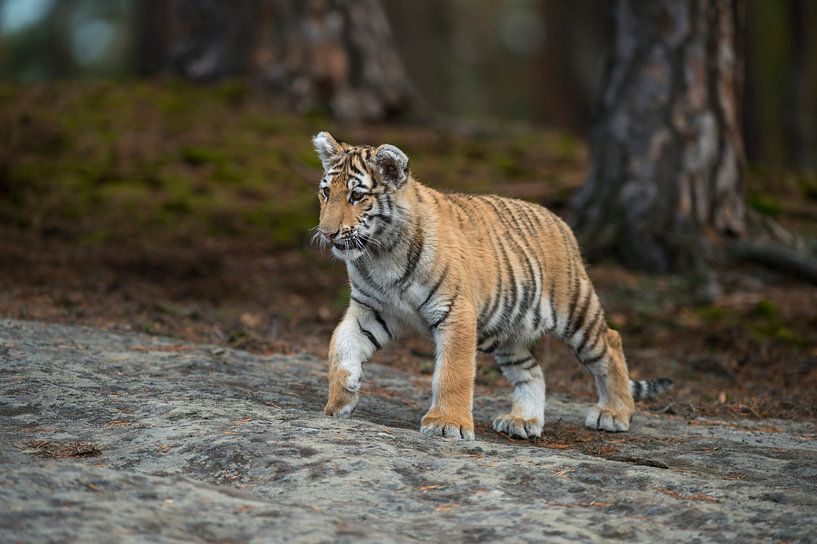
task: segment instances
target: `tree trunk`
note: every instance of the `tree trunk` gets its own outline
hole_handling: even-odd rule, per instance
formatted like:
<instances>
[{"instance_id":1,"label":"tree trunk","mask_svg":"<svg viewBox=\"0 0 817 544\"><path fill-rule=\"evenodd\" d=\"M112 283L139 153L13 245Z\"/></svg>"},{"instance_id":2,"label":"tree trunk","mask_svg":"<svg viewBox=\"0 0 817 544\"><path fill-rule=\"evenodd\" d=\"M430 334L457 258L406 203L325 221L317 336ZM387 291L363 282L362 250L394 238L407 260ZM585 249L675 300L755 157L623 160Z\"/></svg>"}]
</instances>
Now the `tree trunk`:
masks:
<instances>
[{"instance_id":1,"label":"tree trunk","mask_svg":"<svg viewBox=\"0 0 817 544\"><path fill-rule=\"evenodd\" d=\"M743 14L742 0L652 0L648 2L617 0L613 4L614 42L601 99L599 118L591 137L591 165L588 179L572 200L574 227L590 260L614 255L630 266L659 272L691 270L700 266L711 239L722 235L739 236L746 231L745 210L741 192L743 153L739 125L739 111L742 70L741 38Z\"/></svg>"},{"instance_id":2,"label":"tree trunk","mask_svg":"<svg viewBox=\"0 0 817 544\"><path fill-rule=\"evenodd\" d=\"M195 81L207 81L229 77L249 77L287 94L301 112L324 107L336 117L347 120L376 120L404 113L413 105L413 91L392 41L391 29L379 0L244 0L237 2L226 0L170 0L167 56L162 64L164 70ZM139 50L153 54L161 48L152 48L141 40ZM154 66L150 59L137 60L138 66ZM152 0L141 0L146 8Z\"/></svg>"},{"instance_id":3,"label":"tree trunk","mask_svg":"<svg viewBox=\"0 0 817 544\"><path fill-rule=\"evenodd\" d=\"M800 169L817 169L817 158L814 153L817 148L817 127L815 121L817 114L815 95L817 97L817 40L814 35L814 24L817 20L817 8L812 1L800 0L790 0L787 4L788 8L792 65L786 92L786 100L783 115L789 163Z\"/></svg>"}]
</instances>

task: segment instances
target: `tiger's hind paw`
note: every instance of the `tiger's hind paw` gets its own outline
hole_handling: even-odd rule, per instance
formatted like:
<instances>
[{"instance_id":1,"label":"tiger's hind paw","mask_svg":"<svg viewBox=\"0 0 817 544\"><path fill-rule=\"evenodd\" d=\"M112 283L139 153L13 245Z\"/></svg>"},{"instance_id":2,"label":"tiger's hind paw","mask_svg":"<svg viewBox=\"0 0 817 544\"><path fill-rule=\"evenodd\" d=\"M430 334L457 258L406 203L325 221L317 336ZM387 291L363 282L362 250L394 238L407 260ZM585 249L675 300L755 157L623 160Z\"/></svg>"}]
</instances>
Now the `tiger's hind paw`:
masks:
<instances>
[{"instance_id":1,"label":"tiger's hind paw","mask_svg":"<svg viewBox=\"0 0 817 544\"><path fill-rule=\"evenodd\" d=\"M629 430L632 411L624 409L616 410L597 406L593 406L589 411L586 417L585 426L592 429L601 430L612 432L624 432Z\"/></svg>"},{"instance_id":2,"label":"tiger's hind paw","mask_svg":"<svg viewBox=\"0 0 817 544\"><path fill-rule=\"evenodd\" d=\"M492 426L495 431L506 434L511 437L528 438L540 437L542 432L543 422L538 418L529 418L527 419L509 414L505 414L494 418Z\"/></svg>"}]
</instances>

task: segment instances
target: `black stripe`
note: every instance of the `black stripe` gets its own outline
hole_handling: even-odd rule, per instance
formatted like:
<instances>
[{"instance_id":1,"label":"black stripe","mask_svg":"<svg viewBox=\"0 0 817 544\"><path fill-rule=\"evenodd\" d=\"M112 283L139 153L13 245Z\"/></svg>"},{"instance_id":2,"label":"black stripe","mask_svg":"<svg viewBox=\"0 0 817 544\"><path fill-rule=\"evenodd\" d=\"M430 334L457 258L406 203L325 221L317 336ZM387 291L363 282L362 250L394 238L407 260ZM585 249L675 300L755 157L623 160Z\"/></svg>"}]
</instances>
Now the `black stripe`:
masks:
<instances>
[{"instance_id":1,"label":"black stripe","mask_svg":"<svg viewBox=\"0 0 817 544\"><path fill-rule=\"evenodd\" d=\"M569 304L568 303L567 316L567 323L562 337L566 339L570 339L570 332L573 325L575 310L576 312L576 307L579 301L580 291L578 287L578 281L577 276L574 279L574 283Z\"/></svg>"},{"instance_id":2,"label":"black stripe","mask_svg":"<svg viewBox=\"0 0 817 544\"><path fill-rule=\"evenodd\" d=\"M455 200L454 195L443 195L444 200L448 203L452 210L452 212L456 219L461 230L465 229L463 218L463 210L461 204Z\"/></svg>"},{"instance_id":3,"label":"black stripe","mask_svg":"<svg viewBox=\"0 0 817 544\"><path fill-rule=\"evenodd\" d=\"M630 381L633 385L633 396L635 400L638 400L642 398L643 393L642 388L642 382L635 380Z\"/></svg>"},{"instance_id":4,"label":"black stripe","mask_svg":"<svg viewBox=\"0 0 817 544\"><path fill-rule=\"evenodd\" d=\"M592 287L588 282L587 289L587 293L584 298L576 316L576 320L572 321L569 325L568 335L567 338L572 338L577 332L581 330L585 323L587 311L593 294Z\"/></svg>"},{"instance_id":5,"label":"black stripe","mask_svg":"<svg viewBox=\"0 0 817 544\"><path fill-rule=\"evenodd\" d=\"M414 187L416 197L419 203L424 204L425 202L420 192L419 185L415 184Z\"/></svg>"},{"instance_id":6,"label":"black stripe","mask_svg":"<svg viewBox=\"0 0 817 544\"><path fill-rule=\"evenodd\" d=\"M521 359L512 360L504 362L500 362L499 365L500 367L515 366L524 364L531 361L536 361L532 356L528 356Z\"/></svg>"},{"instance_id":7,"label":"black stripe","mask_svg":"<svg viewBox=\"0 0 817 544\"><path fill-rule=\"evenodd\" d=\"M380 219L384 222L388 224L392 224L392 218L391 216L380 213L375 213L377 214L372 214L366 217L369 218L376 219Z\"/></svg>"},{"instance_id":8,"label":"black stripe","mask_svg":"<svg viewBox=\"0 0 817 544\"><path fill-rule=\"evenodd\" d=\"M592 357L588 359L581 359L581 362L586 366L597 363L605 358L607 354L606 348L603 352L598 355L594 357Z\"/></svg>"},{"instance_id":9,"label":"black stripe","mask_svg":"<svg viewBox=\"0 0 817 544\"><path fill-rule=\"evenodd\" d=\"M599 325L599 321L603 318L603 312L599 309L596 314L596 316L591 323L589 327L585 331L584 337L578 347L575 348L576 353L580 355L592 335L595 335L596 329Z\"/></svg>"},{"instance_id":10,"label":"black stripe","mask_svg":"<svg viewBox=\"0 0 817 544\"><path fill-rule=\"evenodd\" d=\"M503 262L505 263L509 277L510 307L510 314L507 305L503 302L503 314L508 321L512 323L512 319L516 312L517 301L518 297L516 280L512 265L508 256L508 253L501 239L499 239L498 243L501 250Z\"/></svg>"},{"instance_id":11,"label":"black stripe","mask_svg":"<svg viewBox=\"0 0 817 544\"><path fill-rule=\"evenodd\" d=\"M534 318L532 324L534 332L538 330L541 323L541 302L542 298L541 295L537 299L536 305L533 310L533 314Z\"/></svg>"},{"instance_id":12,"label":"black stripe","mask_svg":"<svg viewBox=\"0 0 817 544\"><path fill-rule=\"evenodd\" d=\"M444 314L440 317L434 323L430 325L430 329L435 329L439 327L449 316L453 308L454 303L457 298L459 293L456 293L452 298L449 303L448 307Z\"/></svg>"},{"instance_id":13,"label":"black stripe","mask_svg":"<svg viewBox=\"0 0 817 544\"><path fill-rule=\"evenodd\" d=\"M380 325L386 333L389 339L393 339L393 336L386 324L384 320L379 313L375 310L374 309L373 313L376 320Z\"/></svg>"},{"instance_id":14,"label":"black stripe","mask_svg":"<svg viewBox=\"0 0 817 544\"><path fill-rule=\"evenodd\" d=\"M384 306L384 302L379 299L371 294L366 290L362 288L353 282L351 282L353 288L366 297L371 300L375 302L382 307ZM356 298L353 295L352 298Z\"/></svg>"},{"instance_id":15,"label":"black stripe","mask_svg":"<svg viewBox=\"0 0 817 544\"><path fill-rule=\"evenodd\" d=\"M449 269L449 265L447 264L441 275L439 279L431 289L428 294L425 300L417 308L418 312L422 310L431 299L432 297L437 291L446 277Z\"/></svg>"},{"instance_id":16,"label":"black stripe","mask_svg":"<svg viewBox=\"0 0 817 544\"><path fill-rule=\"evenodd\" d=\"M532 209L526 206L522 206L522 214L525 223L528 229L529 234L533 237L537 236L538 230L536 225L531 217L534 213Z\"/></svg>"},{"instance_id":17,"label":"black stripe","mask_svg":"<svg viewBox=\"0 0 817 544\"><path fill-rule=\"evenodd\" d=\"M605 343L603 338L603 334L597 334L592 344L589 348L588 353L592 353L596 352L601 343L602 349L602 353L606 353L606 348ZM581 356L578 353L576 354Z\"/></svg>"},{"instance_id":18,"label":"black stripe","mask_svg":"<svg viewBox=\"0 0 817 544\"><path fill-rule=\"evenodd\" d=\"M495 340L493 343L486 348L479 350L484 353L488 353L489 354L494 352L498 346L500 342ZM483 342L478 342L481 343Z\"/></svg>"},{"instance_id":19,"label":"black stripe","mask_svg":"<svg viewBox=\"0 0 817 544\"><path fill-rule=\"evenodd\" d=\"M567 258L567 267L568 285L575 284L576 283L575 276L575 267L572 259L570 259L570 250L571 246L568 235L565 230L566 225L556 217L554 220L563 240L565 248L565 255ZM572 308L568 307L568 324L566 324L565 333L567 330L567 325L569 324L569 320L572 313ZM558 323L555 323L554 330L558 329ZM577 297L576 289L574 287L574 293Z\"/></svg>"},{"instance_id":20,"label":"black stripe","mask_svg":"<svg viewBox=\"0 0 817 544\"><path fill-rule=\"evenodd\" d=\"M552 330L556 330L558 324L557 321L555 305L555 283L551 280L552 281L549 292L550 302L550 309L551 317L553 325L552 326Z\"/></svg>"},{"instance_id":21,"label":"black stripe","mask_svg":"<svg viewBox=\"0 0 817 544\"><path fill-rule=\"evenodd\" d=\"M349 297L352 298L350 299L372 311L375 311L375 308L369 304L363 301L357 297L353 294ZM362 293L366 296L369 296L364 293Z\"/></svg>"},{"instance_id":22,"label":"black stripe","mask_svg":"<svg viewBox=\"0 0 817 544\"><path fill-rule=\"evenodd\" d=\"M498 308L502 298L500 295L502 291L502 282L501 267L499 267L500 273L493 292L497 294L496 298L492 296L489 300L491 303L489 307L488 312L479 316L477 327L481 330L491 319Z\"/></svg>"},{"instance_id":23,"label":"black stripe","mask_svg":"<svg viewBox=\"0 0 817 544\"><path fill-rule=\"evenodd\" d=\"M362 326L360 320L357 320L357 323L361 332L364 334L377 350L381 350L381 346L376 339L373 334Z\"/></svg>"},{"instance_id":24,"label":"black stripe","mask_svg":"<svg viewBox=\"0 0 817 544\"><path fill-rule=\"evenodd\" d=\"M513 227L517 230L520 235L524 234L524 229L518 217L522 206L516 203L503 198L497 198L496 202L504 208L507 213L508 223L513 222ZM513 208L511 207L511 203L515 204Z\"/></svg>"},{"instance_id":25,"label":"black stripe","mask_svg":"<svg viewBox=\"0 0 817 544\"><path fill-rule=\"evenodd\" d=\"M411 277L421 256L424 244L423 232L419 224L416 224L415 234L410 243L407 255L407 259L406 268L403 274L395 284L403 286Z\"/></svg>"},{"instance_id":26,"label":"black stripe","mask_svg":"<svg viewBox=\"0 0 817 544\"><path fill-rule=\"evenodd\" d=\"M380 325L386 333L388 335L389 339L393 339L393 336L382 317L377 309L361 300L353 295L351 295L351 299L357 303L365 307L371 311L375 319Z\"/></svg>"},{"instance_id":27,"label":"black stripe","mask_svg":"<svg viewBox=\"0 0 817 544\"><path fill-rule=\"evenodd\" d=\"M526 265L528 269L529 277L526 283L528 284L528 288L524 288L524 294L522 304L520 310L520 318L524 318L530 309L537 290L534 267L530 257L526 250L523 250Z\"/></svg>"},{"instance_id":28,"label":"black stripe","mask_svg":"<svg viewBox=\"0 0 817 544\"><path fill-rule=\"evenodd\" d=\"M541 316L540 312L544 285L543 278L542 265L538 258L538 256L534 255L534 263L532 263L532 271L533 291L532 300L536 301L532 311L534 316L533 326L534 330L538 330L541 320Z\"/></svg>"},{"instance_id":29,"label":"black stripe","mask_svg":"<svg viewBox=\"0 0 817 544\"><path fill-rule=\"evenodd\" d=\"M358 264L358 260L356 260L351 262L353 266L358 273L366 284L371 287L376 291L382 294L388 294L384 288L383 288L374 281L369 272L366 268Z\"/></svg>"},{"instance_id":30,"label":"black stripe","mask_svg":"<svg viewBox=\"0 0 817 544\"><path fill-rule=\"evenodd\" d=\"M350 160L349 163L349 167L356 175L360 176L364 176L367 174L362 170L355 164L354 160Z\"/></svg>"},{"instance_id":31,"label":"black stripe","mask_svg":"<svg viewBox=\"0 0 817 544\"><path fill-rule=\"evenodd\" d=\"M530 370L535 367L538 366L538 362L534 359L532 359L532 361L528 364L522 367L523 370Z\"/></svg>"}]
</instances>

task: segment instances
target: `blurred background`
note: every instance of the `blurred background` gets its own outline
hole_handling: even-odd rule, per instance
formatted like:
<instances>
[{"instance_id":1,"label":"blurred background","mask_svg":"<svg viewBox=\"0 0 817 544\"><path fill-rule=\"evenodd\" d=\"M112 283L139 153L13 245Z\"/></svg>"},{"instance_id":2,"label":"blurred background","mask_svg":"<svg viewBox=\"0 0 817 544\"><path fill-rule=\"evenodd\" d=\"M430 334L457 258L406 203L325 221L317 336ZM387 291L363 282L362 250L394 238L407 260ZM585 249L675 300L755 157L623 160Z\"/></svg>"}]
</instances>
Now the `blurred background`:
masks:
<instances>
[{"instance_id":1,"label":"blurred background","mask_svg":"<svg viewBox=\"0 0 817 544\"><path fill-rule=\"evenodd\" d=\"M602 81L606 51L612 38L610 11L599 0L454 0L410 2L381 1L391 22L395 45L412 83L432 113L456 117L522 120L564 128L582 136L589 131ZM179 39L179 26L214 23L196 18L216 17L212 1L194 2L135 0L3 0L0 4L0 76L3 81L26 84L65 79L124 80L162 74L188 75L191 79L209 80L258 74L263 70L264 33L274 33L269 27L252 32L249 11L263 11L256 1L225 8L217 17L236 18L236 36L209 35L209 40L233 40L225 57L209 66L184 66L185 48ZM745 9L745 71L743 130L749 162L815 169L817 165L817 37L808 30L817 26L817 9L807 0L748 0ZM266 74L269 84L274 84L275 74Z\"/></svg>"},{"instance_id":2,"label":"blurred background","mask_svg":"<svg viewBox=\"0 0 817 544\"><path fill-rule=\"evenodd\" d=\"M491 192L536 201L571 219L582 233L612 326L622 330L634 376L668 375L680 383L673 400L650 408L687 414L708 413L746 417L813 417L817 412L817 302L812 261L794 259L796 267L773 266L788 255L766 251L750 261L717 254L703 265L663 247L678 243L668 223L650 227L659 236L649 244L595 247L598 231L582 222L615 183L599 173L618 160L605 155L616 133L615 117L627 103L634 127L650 127L639 111L675 122L670 133L679 140L718 138L717 155L734 148L731 171L732 212L707 215L700 224L706 255L724 239L747 239L754 223L808 248L817 230L817 44L817 4L806 0L744 0L657 2L642 17L629 1L575 0L297 1L290 0L0 0L0 316L80 323L224 344L262 352L310 351L321 356L348 299L344 268L306 243L317 220L316 185L321 175L309 136L325 128L349 143L395 143L410 155L415 176L435 187L470 192ZM638 51L686 51L682 57L668 56L666 73L685 81L679 88L694 91L694 46L698 42L710 77L702 88L715 103L717 128L683 133L680 107L662 104L660 89L646 98L611 92L620 69L636 92L661 80L660 62ZM590 382L562 346L548 343L541 352L546 367L559 383L550 390L591 399ZM376 356L428 377L434 356L426 340L412 337ZM505 386L489 360L480 360L479 387ZM686 170L657 156L645 155L661 172ZM750 218L724 227L724 217L746 207ZM717 198L725 185L705 180ZM699 254L699 243L684 241L690 253ZM710 167L718 181L724 159ZM621 238L639 237L621 226ZM678 164L695 164L688 152Z\"/></svg>"}]
</instances>

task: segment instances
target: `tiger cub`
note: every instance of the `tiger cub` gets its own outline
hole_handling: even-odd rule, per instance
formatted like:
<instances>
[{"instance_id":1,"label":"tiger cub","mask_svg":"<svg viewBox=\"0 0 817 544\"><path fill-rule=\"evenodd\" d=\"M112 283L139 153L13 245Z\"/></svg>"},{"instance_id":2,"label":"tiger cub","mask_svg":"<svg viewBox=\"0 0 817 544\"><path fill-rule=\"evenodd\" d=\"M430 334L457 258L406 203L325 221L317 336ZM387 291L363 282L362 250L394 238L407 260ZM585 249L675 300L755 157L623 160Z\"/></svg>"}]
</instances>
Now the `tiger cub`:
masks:
<instances>
[{"instance_id":1,"label":"tiger cub","mask_svg":"<svg viewBox=\"0 0 817 544\"><path fill-rule=\"evenodd\" d=\"M430 335L437 346L431 406L421 421L422 434L473 440L474 426L472 413L476 350L491 354L513 387L512 410L493 419L494 430L523 438L540 437L544 423L545 384L542 370L529 347L547 331L567 342L594 377L599 399L586 415L585 426L606 431L628 431L635 401L669 389L670 380L631 381L618 332L608 328L601 305L584 268L577 243L569 227L557 216L537 204L490 195L444 194L422 185L411 175L408 156L394 145L354 146L337 141L325 131L312 138L325 172L319 187L320 213L319 236L346 265L351 285L351 303L332 336L329 349L329 394L324 413L337 417L349 417L358 402L363 363L387 343L397 339L407 325Z\"/></svg>"}]
</instances>

